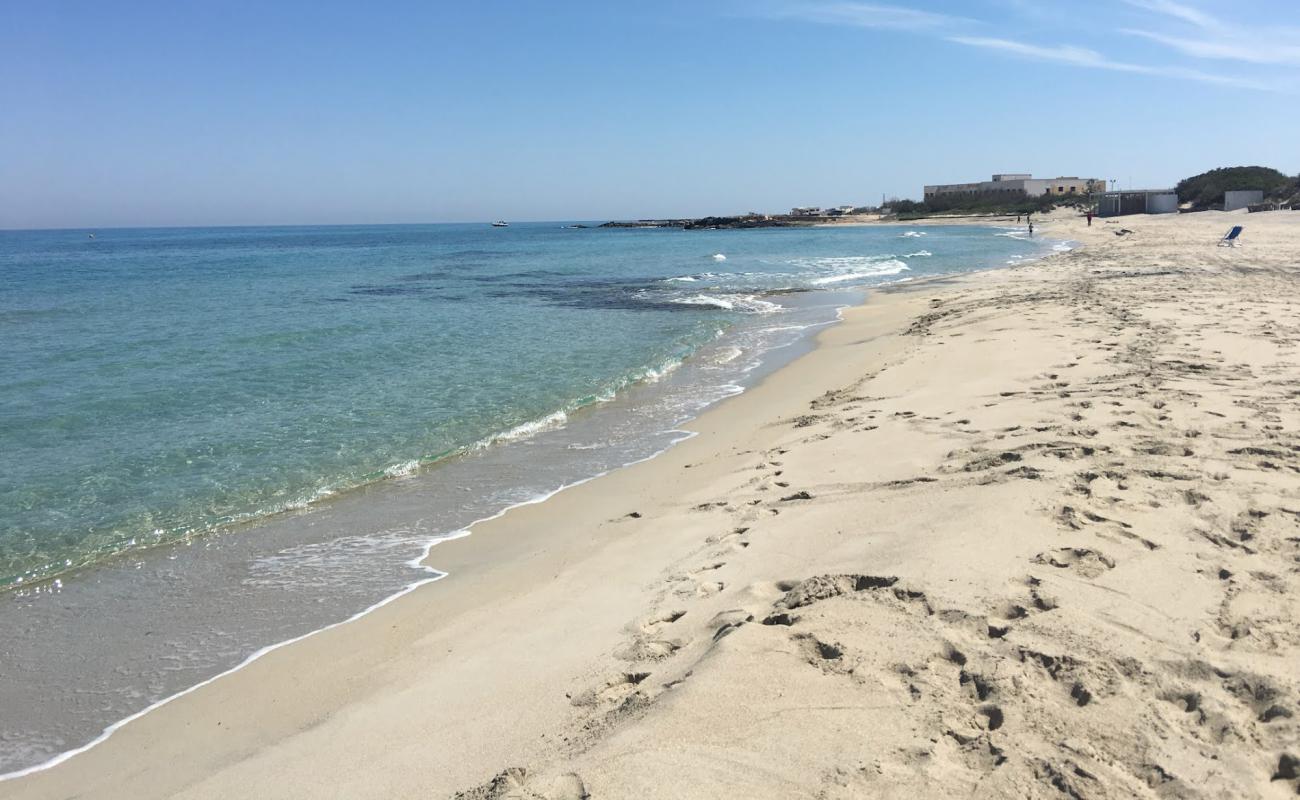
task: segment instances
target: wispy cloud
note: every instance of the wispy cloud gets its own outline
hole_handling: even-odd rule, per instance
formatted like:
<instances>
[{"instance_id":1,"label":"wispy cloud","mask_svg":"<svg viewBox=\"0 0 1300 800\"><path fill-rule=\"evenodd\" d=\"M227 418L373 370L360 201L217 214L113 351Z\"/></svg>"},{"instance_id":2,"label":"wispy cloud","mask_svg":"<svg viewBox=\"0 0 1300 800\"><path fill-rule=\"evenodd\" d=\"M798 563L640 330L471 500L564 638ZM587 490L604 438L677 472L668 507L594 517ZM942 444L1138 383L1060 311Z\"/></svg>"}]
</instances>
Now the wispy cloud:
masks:
<instances>
[{"instance_id":1,"label":"wispy cloud","mask_svg":"<svg viewBox=\"0 0 1300 800\"><path fill-rule=\"evenodd\" d=\"M1215 38L1189 38L1133 29L1122 29L1123 33L1157 42L1191 57L1218 60L1232 60L1255 64L1270 65L1300 65L1300 30L1293 29L1282 39L1272 40L1264 35L1253 35L1248 38L1232 35Z\"/></svg>"},{"instance_id":2,"label":"wispy cloud","mask_svg":"<svg viewBox=\"0 0 1300 800\"><path fill-rule=\"evenodd\" d=\"M997 51L1031 60L1064 64L1080 67L1197 81L1211 84L1256 89L1269 89L1267 85L1242 78L1227 76L1174 66L1161 66L1129 63L1110 59L1098 52L1090 49L1068 45L1044 46L1000 38L957 36L947 36L948 41L972 47Z\"/></svg>"},{"instance_id":3,"label":"wispy cloud","mask_svg":"<svg viewBox=\"0 0 1300 800\"><path fill-rule=\"evenodd\" d=\"M1128 5L1157 13L1181 22L1196 30L1175 33L1127 28L1120 30L1125 34L1157 42L1193 58L1217 60L1234 60L1252 64L1275 65L1300 65L1300 29L1292 27L1274 27L1263 29L1245 24L1237 20L1226 22L1191 6L1171 0L1124 0Z\"/></svg>"},{"instance_id":4,"label":"wispy cloud","mask_svg":"<svg viewBox=\"0 0 1300 800\"><path fill-rule=\"evenodd\" d=\"M759 7L758 14L776 19L795 19L811 22L877 29L915 31L935 31L971 22L961 17L896 6L854 2L797 3L782 2Z\"/></svg>"},{"instance_id":5,"label":"wispy cloud","mask_svg":"<svg viewBox=\"0 0 1300 800\"><path fill-rule=\"evenodd\" d=\"M1088 67L1104 68L1110 63L1098 52L1085 48L1068 45L1042 46L1017 41L997 38L958 36L946 37L948 41L973 47L998 51L1034 60L1045 61Z\"/></svg>"},{"instance_id":6,"label":"wispy cloud","mask_svg":"<svg viewBox=\"0 0 1300 800\"><path fill-rule=\"evenodd\" d=\"M872 29L904 31L937 37L956 44L997 52L1029 60L1086 68L1201 82L1206 84L1275 91L1275 85L1247 78L1175 65L1140 64L1113 59L1095 50L1071 44L1042 45L1015 39L975 35L985 23L978 20L893 5L836 0L768 0L766 5L750 6L749 13L764 17ZM1262 48L1251 43L1261 39L1257 32L1249 37L1193 6L1176 0L1121 0L1127 5L1147 11L1195 30L1194 35L1128 30L1122 32L1150 39L1188 56L1206 59L1230 59L1259 64L1300 64L1300 36L1270 35Z\"/></svg>"},{"instance_id":7,"label":"wispy cloud","mask_svg":"<svg viewBox=\"0 0 1300 800\"><path fill-rule=\"evenodd\" d=\"M1132 6L1156 12L1191 24L1201 28L1212 29L1220 26L1220 22L1207 13L1186 4L1177 2L1173 0L1123 0Z\"/></svg>"}]
</instances>

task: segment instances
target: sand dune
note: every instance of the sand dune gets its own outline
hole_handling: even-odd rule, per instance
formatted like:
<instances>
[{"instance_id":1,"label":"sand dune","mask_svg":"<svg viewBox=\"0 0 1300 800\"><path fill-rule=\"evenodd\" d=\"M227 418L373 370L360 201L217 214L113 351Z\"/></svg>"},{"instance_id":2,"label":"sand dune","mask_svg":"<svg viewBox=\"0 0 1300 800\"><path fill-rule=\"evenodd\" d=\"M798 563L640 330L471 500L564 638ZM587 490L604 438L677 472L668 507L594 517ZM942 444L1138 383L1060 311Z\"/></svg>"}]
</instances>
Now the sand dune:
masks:
<instances>
[{"instance_id":1,"label":"sand dune","mask_svg":"<svg viewBox=\"0 0 1300 800\"><path fill-rule=\"evenodd\" d=\"M814 352L696 421L700 435L658 458L516 511L432 552L430 562L453 575L358 621L284 649L123 729L105 744L48 772L0 786L0 796L350 797L599 798L650 797L1290 797L1300 790L1300 213L1125 218L1129 236L1061 214L1043 222L1044 233L1081 240L1084 249L1014 269L904 285L848 312ZM1216 248L1213 242L1235 221L1247 225L1243 248Z\"/></svg>"}]
</instances>

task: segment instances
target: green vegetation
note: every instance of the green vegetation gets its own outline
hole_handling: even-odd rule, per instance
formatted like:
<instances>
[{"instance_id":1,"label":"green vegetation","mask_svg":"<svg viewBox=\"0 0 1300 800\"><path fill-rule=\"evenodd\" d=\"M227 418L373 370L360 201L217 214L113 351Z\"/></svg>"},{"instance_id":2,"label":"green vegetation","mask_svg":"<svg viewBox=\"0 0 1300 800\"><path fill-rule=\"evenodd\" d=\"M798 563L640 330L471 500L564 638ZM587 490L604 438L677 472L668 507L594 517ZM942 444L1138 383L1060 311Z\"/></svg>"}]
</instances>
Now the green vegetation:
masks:
<instances>
[{"instance_id":1,"label":"green vegetation","mask_svg":"<svg viewBox=\"0 0 1300 800\"><path fill-rule=\"evenodd\" d=\"M1300 205L1300 175L1289 180L1289 181L1273 193L1270 199L1296 207Z\"/></svg>"},{"instance_id":2,"label":"green vegetation","mask_svg":"<svg viewBox=\"0 0 1300 800\"><path fill-rule=\"evenodd\" d=\"M895 199L886 203L900 219L917 219L938 214L957 215L1018 215L1047 212L1058 206L1086 207L1090 204L1087 195L1047 195L1031 197L1022 193L1008 194L1002 191L978 194L960 194L940 195L923 202Z\"/></svg>"},{"instance_id":3,"label":"green vegetation","mask_svg":"<svg viewBox=\"0 0 1300 800\"><path fill-rule=\"evenodd\" d=\"M1295 187L1296 182L1277 170L1258 166L1218 168L1184 180L1177 185L1176 192L1181 203L1191 203L1194 209L1204 209L1223 205L1225 192L1241 190L1262 190L1266 197L1278 197L1288 186Z\"/></svg>"}]
</instances>

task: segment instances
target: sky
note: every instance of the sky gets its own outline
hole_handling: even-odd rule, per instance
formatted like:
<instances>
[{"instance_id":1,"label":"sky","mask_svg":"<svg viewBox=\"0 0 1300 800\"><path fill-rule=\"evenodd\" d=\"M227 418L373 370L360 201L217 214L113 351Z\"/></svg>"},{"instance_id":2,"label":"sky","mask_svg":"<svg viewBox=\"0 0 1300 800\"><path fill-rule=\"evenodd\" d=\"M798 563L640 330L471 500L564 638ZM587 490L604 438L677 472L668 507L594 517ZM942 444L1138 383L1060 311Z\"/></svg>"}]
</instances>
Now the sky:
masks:
<instances>
[{"instance_id":1,"label":"sky","mask_svg":"<svg viewBox=\"0 0 1300 800\"><path fill-rule=\"evenodd\" d=\"M124 3L0 0L0 228L377 223L507 220L595 220L782 211L796 205L876 204L885 196L920 198L923 184L983 180L996 171L1115 179L1120 187L1162 188L1212 167L1258 164L1300 173L1300 3L1290 0L932 0L899 3L798 0L615 2L267 2L171 0Z\"/></svg>"}]
</instances>

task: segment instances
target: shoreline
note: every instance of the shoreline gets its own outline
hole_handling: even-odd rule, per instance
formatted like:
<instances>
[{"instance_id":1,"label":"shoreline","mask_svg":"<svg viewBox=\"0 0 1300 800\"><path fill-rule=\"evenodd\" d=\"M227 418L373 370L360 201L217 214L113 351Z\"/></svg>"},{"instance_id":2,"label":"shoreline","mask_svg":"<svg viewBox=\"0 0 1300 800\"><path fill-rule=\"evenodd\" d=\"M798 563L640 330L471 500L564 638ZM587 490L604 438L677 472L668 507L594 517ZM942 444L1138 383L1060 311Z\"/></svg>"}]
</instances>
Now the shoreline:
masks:
<instances>
[{"instance_id":1,"label":"shoreline","mask_svg":"<svg viewBox=\"0 0 1300 800\"><path fill-rule=\"evenodd\" d=\"M90 741L60 753L43 762L0 774L0 791L4 783L45 772L108 741L121 728L169 704L248 667L270 653L359 620L422 587L451 575L430 565L431 552L439 545L471 536L477 526L493 522L520 508L544 503L566 491L660 457L674 447L699 435L687 429L662 430L658 435L674 437L665 446L630 461L614 465L505 506L458 529L434 536L423 545L421 553L404 563L411 568L428 573L351 615L298 635L259 648L234 665L156 701L112 723ZM271 520L303 514L330 503L344 502L381 487L388 481L412 477L474 453L483 446L509 439L506 434L532 423L525 423L501 434L495 434L429 462L422 462L416 472L392 473L386 470L367 483L321 494L319 499L301 507L291 507L195 534L189 539L210 535L225 535L266 524ZM710 402L682 423L687 428L701 415L756 387L789 362L790 358L772 358L773 354L794 347L815 348L817 333L842 321L843 310L864 304L865 300L831 307L836 311L836 318L800 326L815 331L762 351L752 370L744 370L743 377L756 370L760 378L750 386L735 384L735 391ZM110 565L119 560L148 557L185 543L185 538L114 554L108 559L32 582L29 588L38 590L41 586ZM824 289L821 295L860 295L861 289ZM600 400L564 412L590 412L602 405ZM879 292L913 279L900 279L869 288ZM660 371L668 374L695 357L694 353ZM952 274L923 277L916 282L948 279ZM631 387L656 382L642 378L627 385ZM776 296L789 293L780 291L771 293Z\"/></svg>"},{"instance_id":2,"label":"shoreline","mask_svg":"<svg viewBox=\"0 0 1300 800\"><path fill-rule=\"evenodd\" d=\"M215 671L187 670L186 675L176 671L167 685L168 691L154 694L155 699L150 698L143 707L132 708L128 703L120 715L106 716L107 722L94 728L85 739L68 735L64 741L85 742L63 750L35 763L18 761L0 776L0 781L35 773L61 763L103 741L123 726L197 688L208 684L216 679L241 669L270 651L298 641L319 631L353 621L399 596L411 591L414 587L444 577L441 571L433 571L432 577L426 568L420 567L417 573L404 572L394 575L398 580L394 583L377 584L379 590L357 598L360 602L336 604L344 613L338 615L324 614L304 618L310 624L298 625L282 625L276 631L276 635L247 640L252 646L237 654L239 658L218 663ZM357 511L365 504L379 502L396 492L410 494L413 490L400 488L405 482L418 494L419 485L406 482L412 476L402 475L396 482L380 479L348 491L336 492L306 509L293 509L280 512L268 518L249 521L207 535L194 537L186 541L199 545L193 549L197 551L202 547L231 547L220 543L232 535L237 538L242 531L269 525L269 531L276 534L283 545L286 529L302 527L298 520L303 520L309 525L313 513L323 512L327 515L343 515L346 522L368 524ZM785 355L787 348L794 347L789 352L797 354L813 346L811 338L818 330L837 321L829 317L822 321L812 321L808 314L812 310L818 317L833 314L838 318L839 312L834 311L832 305L841 309L850 305L855 291L828 287L823 289L804 290L803 294L816 300L798 299L791 309L798 319L788 320L777 329L786 329L795 324L803 330L795 339L784 340L796 334L779 334L783 341L774 345L770 341L753 354L761 353L761 360L744 359L743 374L736 377L741 383L734 385L729 383L723 387L725 391L712 393L717 396L708 403L712 405L727 395L741 391L740 386L753 386L750 374L761 378L796 355ZM465 525L455 531L448 527L445 532L429 536L432 531L419 532L419 551L427 553L431 545L439 543L450 536L454 538L463 534L464 529L498 517L513 508L537 502L580 483L656 456L671 445L670 438L676 441L680 436L665 428L653 437L643 454L629 460L620 460L602 467L594 472L583 472L576 481L566 480L559 485L537 486L541 494L533 494L526 499L503 501L503 505L487 509L475 509L481 513L465 520ZM148 571L150 562L169 567L168 559L180 554L181 562L172 562L182 573L193 574L196 560L210 554L219 571L232 558L241 558L244 550L253 548L234 545L233 556L218 556L212 553L189 553L186 546L167 543L146 549L120 554L113 559L80 571L80 580L112 585L116 574L133 575L132 569L144 564ZM119 618L147 615L153 617L150 610L133 606L120 609ZM122 664L127 668L139 666L152 651L146 649ZM123 626L119 631L123 641L132 641L132 634L139 635L142 631ZM33 692L58 691L52 681L46 681L44 686L34 686ZM32 599L39 603L50 603L39 598L40 588L34 584L25 591L32 592ZM154 686L159 678L168 680L168 676L141 672L142 676L147 677ZM402 554L403 569L414 567L418 557L409 560ZM80 629L73 624L64 640L74 639ZM158 621L145 621L138 629L146 625L153 630L160 630ZM86 603L92 597L79 595L72 602ZM15 713L20 709L18 695L11 693L6 695L15 699ZM705 349L723 346L714 342L704 345ZM116 689L117 684L104 684L105 689ZM445 459L436 466L443 467L448 466ZM50 712L54 712L53 704L57 701L51 699ZM630 455L625 452L619 452L620 457ZM56 727L51 732L62 734ZM985 267L985 269L997 269L1001 267ZM200 617L197 622L201 623L206 620ZM913 280L925 281L928 277ZM479 505L492 506L491 502ZM234 561L229 566L239 566ZM150 635L148 631L143 631L144 635ZM777 295L786 293L778 290ZM1049 255L1044 251L1039 255ZM824 307L826 314L821 314Z\"/></svg>"},{"instance_id":3,"label":"shoreline","mask_svg":"<svg viewBox=\"0 0 1300 800\"><path fill-rule=\"evenodd\" d=\"M635 771L614 768L639 730L702 731L679 717L692 684L710 679L763 628L774 634L787 623L747 626L741 614L713 622L734 610L790 601L782 583L829 559L794 542L781 545L782 557L740 580L711 581L727 564L699 571L685 567L707 552L723 551L726 562L741 561L766 547L749 529L771 527L779 537L790 516L806 527L825 497L838 498L835 460L796 454L858 432L831 419L824 410L843 403L836 393L918 355L918 329L941 325L955 293L998 292L1035 280L1053 281L1077 263L1105 265L1115 255L1100 232L1079 252L1004 269L907 281L843 312L845 322L818 333L817 348L685 425L698 434L645 461L606 473L485 521L470 541L444 540L421 563L457 579L391 597L348 626L323 629L164 703L99 745L44 771L0 784L0 796L55 796L94 781L106 796L219 796L234 786L275 785L296 797L332 785L327 777L308 779L308 768L326 765L360 797L464 789L520 763L542 766L501 780L564 782L570 762L580 762L586 783L615 791L637 784ZM938 451L930 444L894 448L901 460L869 465L839 460L841 472L884 471L867 494L883 492L882 479L925 490L925 483L908 483ZM908 548L893 544L876 555L911 582L926 582L927 569ZM910 417L881 417L871 433L900 445L915 438ZM674 621L648 620L681 607L695 634L676 644L659 633ZM727 533L717 516L759 514L743 533ZM794 453L785 469L752 468L755 452L766 463L782 447ZM119 756L127 752L151 765L146 784ZM420 745L435 742L440 768L412 768L434 754ZM748 512L737 498L769 491ZM827 438L798 445L786 441L807 432ZM653 672L661 690L628 677ZM406 714L418 697L432 718ZM766 675L756 664L763 645L740 662ZM277 783L286 771L296 777L292 787ZM222 728L224 739L194 733ZM542 687L570 687L570 698ZM560 654L547 641L564 636ZM805 503L796 489L815 487ZM1133 257L1162 263L1166 255ZM802 477L779 481L784 470ZM691 668L671 666L686 657ZM345 751L346 741L365 754ZM949 503L940 492L930 502ZM974 373L967 383L989 380ZM839 638L852 639L840 623Z\"/></svg>"},{"instance_id":4,"label":"shoreline","mask_svg":"<svg viewBox=\"0 0 1300 800\"><path fill-rule=\"evenodd\" d=\"M0 775L0 797L7 783L42 774L109 742L117 732L175 702L245 670L272 653L359 621L421 588L450 576L452 572L434 567L431 561L436 547L470 537L481 526L490 524L523 508L544 503L568 491L662 457L682 444L699 436L699 432L691 430L702 416L722 412L730 401L756 390L793 362L788 361L774 366L759 366L761 376L757 382L710 404L684 423L681 430L663 432L680 434L665 447L645 456L563 485L537 496L508 505L455 531L437 537L425 543L422 554L410 560L408 566L430 573L344 619L314 629L295 637L260 648L237 664L182 690L162 698L110 725L90 742L60 753L47 761ZM835 319L813 325L818 330L808 337L801 337L776 347L762 355L802 344L810 350L794 358L803 359L819 347L819 340L826 331L844 322L844 312L870 305L872 296L897 292L921 291L932 283L939 284L968 276L1011 269L1060 255L1060 252L1045 251L1023 262L965 272L899 279L868 288L868 298L858 303L839 306ZM386 475L366 484L326 495L322 499L327 503L339 502L397 476ZM258 525L265 519L232 524L232 530ZM304 511L296 508L276 512L273 517L290 516ZM151 547L149 551L176 546L174 541ZM142 552L132 551L114 557L138 557ZM456 452L437 463L452 460L465 453ZM844 290L822 290L834 294ZM469 452L474 446L460 449ZM84 568L94 570L98 564Z\"/></svg>"},{"instance_id":5,"label":"shoreline","mask_svg":"<svg viewBox=\"0 0 1300 800\"><path fill-rule=\"evenodd\" d=\"M615 463L517 501L510 502L455 529L436 534L422 543L418 554L402 563L417 572L411 581L352 614L293 636L258 648L234 664L111 722L88 742L63 751L39 763L0 773L0 797L6 783L49 770L108 741L119 729L219 680L237 673L275 651L361 619L421 587L448 577L449 573L427 564L431 551L439 545L469 536L475 527L495 521L517 509L546 502L557 495L610 474L656 458L696 434L673 427L656 432L643 443L656 448L627 462ZM376 499L369 496L398 481L447 466L459 458L471 457L486 445L514 443L515 439L504 435L523 426L517 426L501 434L495 434L426 465L414 473L384 474L366 483L323 495L309 506L284 509L255 519L242 521L192 537L236 535L243 531L308 514L336 504L373 503ZM816 331L838 322L839 311L849 305L823 304L836 315L833 319L799 323L800 335L752 354L756 360L734 376L738 382L713 387L726 393L704 403L705 411L747 390L750 374L765 376L789 359L779 354L788 349L808 346ZM117 567L118 562L164 557L168 550L185 545L185 539L116 554L107 560L52 577L23 589L29 591L71 575L93 580L96 569ZM717 340L705 344L679 361L652 369L656 376L629 382L620 388L644 391L699 356L701 350L719 347ZM570 415L598 411L600 407L620 397L597 401L566 411ZM825 297L849 297L858 293L851 290L826 290L818 293ZM669 438L665 445L650 445L655 438Z\"/></svg>"},{"instance_id":6,"label":"shoreline","mask_svg":"<svg viewBox=\"0 0 1300 800\"><path fill-rule=\"evenodd\" d=\"M437 536L426 543L421 554L407 562L409 567L427 572L429 577L417 578L407 585L347 617L286 640L267 645L250 654L237 664L157 701L111 724L91 741L58 754L45 762L0 774L0 791L6 782L46 772L109 741L123 727L220 680L240 672L271 653L360 620L422 587L450 576L450 572L436 568L430 562L433 551L440 545L469 537L477 527L494 522L519 509L543 503L567 491L661 457L677 446L698 436L699 432L689 430L701 416L723 409L729 401L758 388L791 363L788 359L775 365L759 365L759 381L709 404L683 423L683 429L662 433L679 435L663 448L627 463L616 465L524 500L507 505L454 531ZM817 330L809 336L800 337L763 353L764 359L777 351L803 344L809 351L795 357L796 361L814 351L823 332L844 321L844 312L870 304L870 296L880 293L921 290L931 283L941 283L973 274L1014 268L1059 255L1060 252L1044 251L1023 262L965 272L893 280L867 289L867 298L857 303L838 306L834 319L812 325ZM289 508L258 518L233 523L208 533L226 533L257 526L272 518L296 515L322 505L319 500L303 508ZM320 500L326 503L345 501L391 479L407 477L386 473L367 483L322 495ZM417 473L473 452L479 444L461 448L430 464L421 464ZM112 560L136 557L175 546L179 542L166 542L137 551L115 554ZM43 583L102 566L99 562L72 572L52 576ZM845 290L825 289L825 293L836 294ZM488 440L500 439L499 435L488 436Z\"/></svg>"},{"instance_id":7,"label":"shoreline","mask_svg":"<svg viewBox=\"0 0 1300 800\"><path fill-rule=\"evenodd\" d=\"M302 513L371 489L388 481L423 474L476 453L490 446L526 438L536 432L549 430L554 419L584 413L617 399L623 392L654 383L697 357L698 352L713 346L715 342L701 342L687 355L658 362L611 381L616 385L605 394L576 398L545 413L497 430L490 430L477 439L434 454L394 462L344 482L304 487L291 499L263 508L251 508L207 522L170 529L164 533L143 530L124 534L134 541L159 536L158 540L96 555L89 562L75 561L71 567L57 568L52 565L62 561L62 554L51 563L18 575L15 582L0 588L6 591L38 591L57 581L80 578L84 574L121 560L148 556L155 552L259 526L281 517ZM790 294L830 294L878 288L874 286L848 287L828 284L757 292L756 297L777 297ZM903 277L879 285L888 286ZM274 228L311 226L264 226ZM718 305L730 312L730 306ZM125 228L122 230L155 230Z\"/></svg>"},{"instance_id":8,"label":"shoreline","mask_svg":"<svg viewBox=\"0 0 1300 800\"><path fill-rule=\"evenodd\" d=\"M684 429L694 428L702 417L722 412L730 403L757 390L791 363L787 363L776 372L768 374L741 393L729 396L707 407L676 432L683 434L663 449L642 458L562 486L548 493L508 506L493 514L473 522L452 534L434 539L427 543L422 554L408 563L433 575L418 580L348 618L311 631L295 638L264 647L237 665L182 691L167 697L113 724L91 742L60 754L49 761L0 776L0 797L12 782L46 773L81 755L89 754L113 741L113 736L131 723L143 720L194 693L244 672L279 651L361 621L391 604L401 600L421 588L451 576L451 569L440 569L431 563L440 545L449 545L476 534L480 536L493 535L491 531L474 530L533 506L544 504L565 493L616 474L620 474L661 458L700 436L700 431ZM893 289L922 288L926 283L947 281L964 273L893 282L881 287L873 287L873 294ZM844 310L861 308L871 303L869 299L856 305L841 307L839 318L823 325L823 330L813 337L813 349L817 347L816 341L827 328L842 322ZM1043 258L1059 254L1047 253Z\"/></svg>"}]
</instances>

